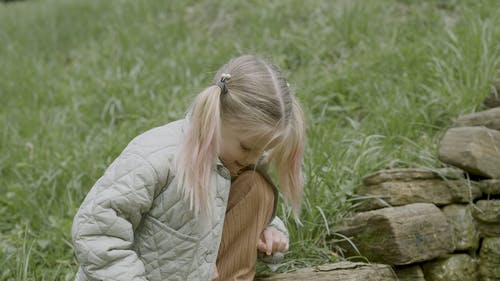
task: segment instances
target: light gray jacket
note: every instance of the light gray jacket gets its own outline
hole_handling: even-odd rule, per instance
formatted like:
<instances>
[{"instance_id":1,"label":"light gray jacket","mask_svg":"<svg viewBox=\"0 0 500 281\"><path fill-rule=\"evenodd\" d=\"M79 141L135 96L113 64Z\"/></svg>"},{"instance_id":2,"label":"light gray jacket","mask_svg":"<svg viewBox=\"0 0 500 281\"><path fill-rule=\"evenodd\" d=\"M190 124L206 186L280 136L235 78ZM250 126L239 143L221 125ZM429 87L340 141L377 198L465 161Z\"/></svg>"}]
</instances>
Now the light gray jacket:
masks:
<instances>
[{"instance_id":1,"label":"light gray jacket","mask_svg":"<svg viewBox=\"0 0 500 281\"><path fill-rule=\"evenodd\" d=\"M72 236L75 254L80 266L75 280L210 280L215 264L221 237L230 184L230 173L219 161L215 166L210 185L214 206L212 216L205 221L196 219L187 202L182 199L173 170L176 150L183 133L182 128L186 121L180 120L148 131L136 137L114 161L89 192L75 216L72 229ZM271 224L280 230L286 232L281 221L275 216Z\"/></svg>"}]
</instances>

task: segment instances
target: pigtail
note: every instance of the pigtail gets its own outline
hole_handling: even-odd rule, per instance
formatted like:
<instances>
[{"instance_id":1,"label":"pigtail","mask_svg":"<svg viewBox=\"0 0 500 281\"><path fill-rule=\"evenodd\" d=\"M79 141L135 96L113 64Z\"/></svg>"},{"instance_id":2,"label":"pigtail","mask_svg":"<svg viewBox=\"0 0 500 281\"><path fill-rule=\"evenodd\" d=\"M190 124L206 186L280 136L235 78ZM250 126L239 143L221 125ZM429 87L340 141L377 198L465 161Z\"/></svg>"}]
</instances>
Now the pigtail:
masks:
<instances>
[{"instance_id":1,"label":"pigtail","mask_svg":"<svg viewBox=\"0 0 500 281\"><path fill-rule=\"evenodd\" d=\"M280 183L280 188L284 196L285 200L292 208L296 220L300 222L299 217L303 193L303 186L304 182L302 170L302 164L305 142L305 132L304 115L297 101L292 97L292 108L289 123L280 143L272 152L277 175Z\"/></svg>"},{"instance_id":2,"label":"pigtail","mask_svg":"<svg viewBox=\"0 0 500 281\"><path fill-rule=\"evenodd\" d=\"M218 156L218 152L221 136L220 104L221 88L215 85L206 89L198 95L195 99L188 115L188 127L183 141L180 146L176 161L177 165L177 173L180 191L183 192L184 200L189 200L190 208L194 211L197 216L200 212L208 215L212 209L212 203L210 199L210 179L214 165Z\"/></svg>"},{"instance_id":3,"label":"pigtail","mask_svg":"<svg viewBox=\"0 0 500 281\"><path fill-rule=\"evenodd\" d=\"M189 124L177 155L177 177L179 189L196 214L202 213L211 214L212 206L210 190L210 178L219 153L219 149L221 141L221 122L238 122L245 128L246 134L265 137L269 136L270 162L274 163L282 192L285 200L292 208L296 221L300 222L299 216L303 193L303 183L302 164L305 140L304 116L299 104L295 98L290 92L289 85L276 66L252 56L242 56L232 60L221 68L214 76L213 85L205 90L196 97L188 116Z\"/></svg>"}]
</instances>

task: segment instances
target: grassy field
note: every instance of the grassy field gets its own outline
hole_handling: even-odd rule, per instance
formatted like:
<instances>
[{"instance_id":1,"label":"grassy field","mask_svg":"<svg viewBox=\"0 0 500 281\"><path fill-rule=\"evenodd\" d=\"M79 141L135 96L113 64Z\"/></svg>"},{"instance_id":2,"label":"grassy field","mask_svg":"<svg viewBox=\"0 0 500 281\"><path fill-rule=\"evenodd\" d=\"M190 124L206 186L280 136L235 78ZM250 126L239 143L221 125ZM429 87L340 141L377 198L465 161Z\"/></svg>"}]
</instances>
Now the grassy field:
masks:
<instances>
[{"instance_id":1,"label":"grassy field","mask_svg":"<svg viewBox=\"0 0 500 281\"><path fill-rule=\"evenodd\" d=\"M353 191L359 184L363 175L387 167L441 167L436 151L441 134L457 115L479 110L494 78L500 75L500 2L496 0L461 0L299 1L216 1L48 0L12 2L0 6L0 280L72 280L77 269L70 242L70 230L73 217L86 193L108 165L134 136L150 128L182 117L192 97L210 83L214 71L229 58L245 53L253 53L271 59L282 68L303 105L308 119L308 146L304 165L307 185L302 215L303 227L296 226L285 207L279 210L291 232L291 250L282 271L339 259L325 244L325 235L335 232L335 223L349 212Z\"/></svg>"}]
</instances>

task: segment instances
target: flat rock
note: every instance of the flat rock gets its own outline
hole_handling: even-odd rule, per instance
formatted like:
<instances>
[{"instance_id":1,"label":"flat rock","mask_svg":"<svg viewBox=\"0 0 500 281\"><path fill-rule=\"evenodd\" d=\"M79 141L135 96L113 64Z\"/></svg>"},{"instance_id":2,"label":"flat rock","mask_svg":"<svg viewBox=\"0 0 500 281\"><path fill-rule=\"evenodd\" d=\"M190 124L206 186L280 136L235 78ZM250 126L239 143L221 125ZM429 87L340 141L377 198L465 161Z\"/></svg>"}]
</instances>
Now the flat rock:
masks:
<instances>
[{"instance_id":1,"label":"flat rock","mask_svg":"<svg viewBox=\"0 0 500 281\"><path fill-rule=\"evenodd\" d=\"M500 236L500 200L478 200L472 209L472 214L475 219L476 226L479 231L481 237L495 237Z\"/></svg>"},{"instance_id":2,"label":"flat rock","mask_svg":"<svg viewBox=\"0 0 500 281\"><path fill-rule=\"evenodd\" d=\"M394 265L404 265L429 260L454 251L453 233L445 215L434 204L424 203L416 203L403 206L386 208L372 211L358 213L353 216L342 221L336 232L349 238L351 240L332 241L345 251L346 256L365 256L370 262L375 262ZM333 240L339 237L328 237Z\"/></svg>"},{"instance_id":3,"label":"flat rock","mask_svg":"<svg viewBox=\"0 0 500 281\"><path fill-rule=\"evenodd\" d=\"M433 169L413 168L405 168L393 169L381 170L367 175L363 177L363 184L366 186L379 184L383 182L394 181L412 181L416 180L437 179L460 179L464 178L464 173L459 169L450 167L448 168Z\"/></svg>"},{"instance_id":4,"label":"flat rock","mask_svg":"<svg viewBox=\"0 0 500 281\"><path fill-rule=\"evenodd\" d=\"M289 273L275 274L268 277L257 279L262 281L266 280L273 281L283 280L312 281L397 281L398 279L390 266L382 264L370 264L355 262L341 262L337 263L327 264L309 268L298 269Z\"/></svg>"},{"instance_id":5,"label":"flat rock","mask_svg":"<svg viewBox=\"0 0 500 281\"><path fill-rule=\"evenodd\" d=\"M453 127L460 127L479 126L483 126L492 129L496 130L500 130L500 107L496 107L488 110L483 111L461 116L454 122Z\"/></svg>"},{"instance_id":6,"label":"flat rock","mask_svg":"<svg viewBox=\"0 0 500 281\"><path fill-rule=\"evenodd\" d=\"M500 237L500 224L498 223L491 223L485 222L478 220L476 220L476 227L480 233L480 237Z\"/></svg>"},{"instance_id":7,"label":"flat rock","mask_svg":"<svg viewBox=\"0 0 500 281\"><path fill-rule=\"evenodd\" d=\"M475 251L479 246L479 232L476 227L476 226L471 210L471 206L467 205L452 204L452 205L443 206L442 210L447 218L450 225L453 231L454 242L455 246L455 250L460 250Z\"/></svg>"},{"instance_id":8,"label":"flat rock","mask_svg":"<svg viewBox=\"0 0 500 281\"><path fill-rule=\"evenodd\" d=\"M488 180L483 180L478 182L478 185L481 190L483 194L488 195L500 195L500 180L496 179L492 179Z\"/></svg>"},{"instance_id":9,"label":"flat rock","mask_svg":"<svg viewBox=\"0 0 500 281\"><path fill-rule=\"evenodd\" d=\"M403 181L388 181L366 186L365 184L357 189L356 193L359 197L359 203L354 207L359 211L366 211L391 206L399 206L414 203L432 203L439 206L455 203L463 203L472 202L472 200L480 197L482 193L479 187L471 182L464 180L453 180L431 179L421 179L423 180Z\"/></svg>"},{"instance_id":10,"label":"flat rock","mask_svg":"<svg viewBox=\"0 0 500 281\"><path fill-rule=\"evenodd\" d=\"M485 281L491 281L496 280L496 281L500 280L500 236L495 238L485 238L482 243L479 256L479 270L480 280Z\"/></svg>"},{"instance_id":11,"label":"flat rock","mask_svg":"<svg viewBox=\"0 0 500 281\"><path fill-rule=\"evenodd\" d=\"M472 213L475 218L483 222L500 224L500 200L480 200L475 203L475 208L472 209Z\"/></svg>"},{"instance_id":12,"label":"flat rock","mask_svg":"<svg viewBox=\"0 0 500 281\"><path fill-rule=\"evenodd\" d=\"M440 143L439 152L439 159L443 162L460 168L472 174L494 179L500 179L500 131L495 130L484 127L458 127L449 129L445 134Z\"/></svg>"},{"instance_id":13,"label":"flat rock","mask_svg":"<svg viewBox=\"0 0 500 281\"><path fill-rule=\"evenodd\" d=\"M424 264L423 269L426 281L476 281L478 276L477 271L477 262L473 258L466 254L455 254L447 257L440 258Z\"/></svg>"}]
</instances>

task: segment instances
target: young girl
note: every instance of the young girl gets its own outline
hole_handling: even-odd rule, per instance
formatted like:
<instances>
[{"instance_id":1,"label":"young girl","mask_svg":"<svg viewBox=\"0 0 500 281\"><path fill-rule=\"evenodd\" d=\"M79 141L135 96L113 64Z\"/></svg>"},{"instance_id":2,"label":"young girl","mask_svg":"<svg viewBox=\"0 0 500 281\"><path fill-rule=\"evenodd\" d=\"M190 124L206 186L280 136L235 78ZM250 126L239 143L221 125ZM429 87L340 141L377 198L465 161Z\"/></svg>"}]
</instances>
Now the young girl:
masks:
<instances>
[{"instance_id":1,"label":"young girl","mask_svg":"<svg viewBox=\"0 0 500 281\"><path fill-rule=\"evenodd\" d=\"M148 131L136 137L114 161L92 188L75 216L72 232L75 253L80 266L75 280L253 280L258 250L268 255L289 250L287 232L282 222L275 216L278 193L266 172L267 164L274 163L283 196L298 218L303 186L301 168L305 137L303 117L299 104L291 93L287 81L273 64L251 56L242 56L232 60L216 73L213 83L197 96L186 118Z\"/></svg>"}]
</instances>

